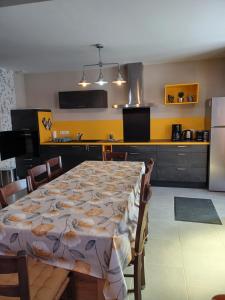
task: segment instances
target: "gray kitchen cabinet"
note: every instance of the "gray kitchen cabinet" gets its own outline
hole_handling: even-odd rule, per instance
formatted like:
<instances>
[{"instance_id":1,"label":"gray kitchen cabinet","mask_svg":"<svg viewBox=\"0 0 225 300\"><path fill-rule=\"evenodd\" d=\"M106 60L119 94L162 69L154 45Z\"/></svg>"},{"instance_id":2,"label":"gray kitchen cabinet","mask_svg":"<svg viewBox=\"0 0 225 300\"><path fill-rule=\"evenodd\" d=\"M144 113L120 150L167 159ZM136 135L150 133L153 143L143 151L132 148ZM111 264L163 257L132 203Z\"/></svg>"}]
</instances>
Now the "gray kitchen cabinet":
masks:
<instances>
[{"instance_id":1,"label":"gray kitchen cabinet","mask_svg":"<svg viewBox=\"0 0 225 300\"><path fill-rule=\"evenodd\" d=\"M158 164L157 172L158 180L157 185L169 186L192 187L206 187L207 183L208 171L208 146L204 145L167 145L169 146L161 145L157 145L157 166Z\"/></svg>"},{"instance_id":2,"label":"gray kitchen cabinet","mask_svg":"<svg viewBox=\"0 0 225 300\"><path fill-rule=\"evenodd\" d=\"M128 161L142 161L146 162L152 157L155 162L151 181L153 185L162 186L187 187L206 187L208 178L208 146L204 145L156 145L158 146L151 145L147 146L135 145L129 146L123 145L113 146L113 151L122 152L128 152Z\"/></svg>"},{"instance_id":3,"label":"gray kitchen cabinet","mask_svg":"<svg viewBox=\"0 0 225 300\"><path fill-rule=\"evenodd\" d=\"M131 161L141 161L146 162L150 160L151 158L155 161L155 165L152 174L152 180L157 180L157 146L151 145L147 146L143 145L113 145L112 147L112 151L119 152L127 152L128 154L128 160Z\"/></svg>"}]
</instances>

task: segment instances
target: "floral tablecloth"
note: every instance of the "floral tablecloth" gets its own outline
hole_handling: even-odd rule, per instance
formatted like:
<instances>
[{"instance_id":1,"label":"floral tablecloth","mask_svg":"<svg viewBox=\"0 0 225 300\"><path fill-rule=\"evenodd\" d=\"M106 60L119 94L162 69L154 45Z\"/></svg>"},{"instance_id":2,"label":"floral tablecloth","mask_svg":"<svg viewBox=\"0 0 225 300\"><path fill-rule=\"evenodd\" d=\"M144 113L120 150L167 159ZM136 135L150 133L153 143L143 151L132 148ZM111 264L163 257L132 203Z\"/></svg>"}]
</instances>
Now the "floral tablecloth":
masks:
<instances>
[{"instance_id":1,"label":"floral tablecloth","mask_svg":"<svg viewBox=\"0 0 225 300\"><path fill-rule=\"evenodd\" d=\"M105 279L104 295L106 299L126 299L126 285L122 271L131 259L131 243L134 239L138 214L138 207L134 204L139 198L141 176L145 170L144 162L119 162L85 161L85 162L49 183L0 211L0 254L15 253L23 248L29 255L37 258L45 263Z\"/></svg>"}]
</instances>

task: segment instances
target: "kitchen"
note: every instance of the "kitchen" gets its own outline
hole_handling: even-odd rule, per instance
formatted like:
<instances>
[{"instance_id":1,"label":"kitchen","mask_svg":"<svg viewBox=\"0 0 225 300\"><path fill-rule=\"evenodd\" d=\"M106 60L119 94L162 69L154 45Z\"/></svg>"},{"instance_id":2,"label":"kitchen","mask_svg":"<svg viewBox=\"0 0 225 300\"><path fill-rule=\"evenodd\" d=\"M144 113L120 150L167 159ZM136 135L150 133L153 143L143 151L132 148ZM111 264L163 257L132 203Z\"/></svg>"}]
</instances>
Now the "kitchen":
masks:
<instances>
[{"instance_id":1,"label":"kitchen","mask_svg":"<svg viewBox=\"0 0 225 300\"><path fill-rule=\"evenodd\" d=\"M143 100L146 105L150 104L150 141L132 141L124 143L123 108L113 108L113 105L128 104L128 83L118 86L111 83L117 76L117 67L103 68L104 79L110 82L102 87L93 84L84 88L78 85L82 76L82 65L99 62L95 47L89 45L99 42L100 37L94 37L90 41L86 41L69 62L64 61L64 67L60 66L60 56L53 62L44 55L35 62L36 52L31 55L32 59L20 58L17 62L11 56L11 63L7 64L7 59L2 53L0 80L9 76L15 89L15 103L8 101L9 109L33 110L33 114L40 113L39 124L41 161L60 154L66 171L88 158L101 160L102 150L126 151L136 155L135 160L146 160L151 157L156 160L152 176L153 193L150 209L150 238L146 247L147 283L142 293L144 299L203 299L211 299L213 295L225 292L225 287L223 281L225 270L223 250L225 242L223 229L224 225L220 226L198 223L178 222L174 220L174 197L183 197L212 199L220 218L224 222L225 211L224 202L224 193L208 192L208 159L210 142L207 138L197 141L172 141L172 124L182 124L182 131L193 130L193 139L198 131L207 131L205 108L207 99L225 96L225 62L222 56L205 56L205 52L202 48L202 57L190 54L181 59L182 53L174 58L148 61L142 53L142 48L131 57L128 50L126 55L121 51L121 56L114 56L115 50L109 40L105 38L100 39L104 44L102 51L102 62L117 61L121 63L121 74L128 82L126 66L130 62L136 63L143 61ZM59 92L87 90L107 90L108 107L97 108L67 109L59 107ZM175 105L165 104L165 86L180 84L198 84L199 88L198 102L184 105ZM99 73L97 68L86 71L86 79L94 83ZM17 12L22 17L24 8L31 24L32 8L23 6ZM41 10L45 4L49 13L55 1L35 4ZM0 17L10 18L13 11L6 7ZM55 143L57 138L68 138L82 141ZM187 49L194 35L194 29L188 42L182 37ZM40 160L28 157L27 166ZM170 43L164 34L166 52ZM117 51L124 46L121 39L117 45ZM148 12L156 23L153 12L148 6ZM16 72L12 75L8 70L11 65ZM23 59L27 69L21 72ZM177 46L179 44L179 35L175 34ZM173 27L169 22L172 31L176 32L177 26ZM173 101L177 102L179 97L177 92ZM23 174L27 171L23 167L19 168ZM48 23L46 18L41 27L44 33L43 25ZM39 24L38 20L34 16L34 24ZM155 51L162 51L163 47L159 46ZM179 24L189 21L182 18ZM152 48L147 45L146 49L150 53ZM30 31L35 35L37 27ZM15 29L17 22L11 20ZM97 15L96 7L92 10ZM8 97L0 97L1 101ZM192 134L188 131L187 138ZM205 282L210 282L206 288ZM165 19L170 17L163 14ZM1 130L11 129L2 127ZM21 28L19 34L23 36ZM59 38L55 35L55 42ZM86 53L83 58L81 52ZM139 9L135 3L136 11ZM59 33L62 39L60 28ZM51 124L47 124L49 119ZM175 17L180 18L179 14Z\"/></svg>"}]
</instances>

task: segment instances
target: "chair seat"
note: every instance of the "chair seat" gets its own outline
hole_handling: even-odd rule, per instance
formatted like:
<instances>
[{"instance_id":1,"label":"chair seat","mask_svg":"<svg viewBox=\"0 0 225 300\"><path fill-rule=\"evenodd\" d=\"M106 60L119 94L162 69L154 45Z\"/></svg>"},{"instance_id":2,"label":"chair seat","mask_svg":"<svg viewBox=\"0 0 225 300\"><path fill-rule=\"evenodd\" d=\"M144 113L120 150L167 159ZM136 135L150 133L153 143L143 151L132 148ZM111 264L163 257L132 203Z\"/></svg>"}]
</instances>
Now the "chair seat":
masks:
<instances>
[{"instance_id":1,"label":"chair seat","mask_svg":"<svg viewBox=\"0 0 225 300\"><path fill-rule=\"evenodd\" d=\"M58 300L62 294L69 281L68 274L69 276L69 271L51 266L46 264L41 263L33 259L28 258L28 271L29 275L30 295L30 300L50 300L55 299L53 300ZM18 284L18 279L17 274L10 274L6 275L0 275L0 284ZM14 300L21 299L18 297L10 297L0 296L0 300Z\"/></svg>"}]
</instances>

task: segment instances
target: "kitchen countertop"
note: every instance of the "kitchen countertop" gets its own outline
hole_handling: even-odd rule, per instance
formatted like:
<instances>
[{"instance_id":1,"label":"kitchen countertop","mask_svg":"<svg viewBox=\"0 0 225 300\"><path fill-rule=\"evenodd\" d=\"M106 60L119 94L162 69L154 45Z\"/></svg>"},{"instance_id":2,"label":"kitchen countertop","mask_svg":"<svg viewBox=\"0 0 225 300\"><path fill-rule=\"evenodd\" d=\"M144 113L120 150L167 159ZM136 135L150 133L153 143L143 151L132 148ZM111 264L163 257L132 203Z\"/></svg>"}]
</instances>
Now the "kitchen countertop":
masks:
<instances>
[{"instance_id":1,"label":"kitchen countertop","mask_svg":"<svg viewBox=\"0 0 225 300\"><path fill-rule=\"evenodd\" d=\"M48 141L50 142L41 143L41 145L208 145L211 143L207 142L189 141L184 141L174 142L168 139L158 139L152 140L149 142L125 142L122 140L108 141L110 140L87 140L83 139L85 140L79 141L74 140L70 142L54 142Z\"/></svg>"}]
</instances>

